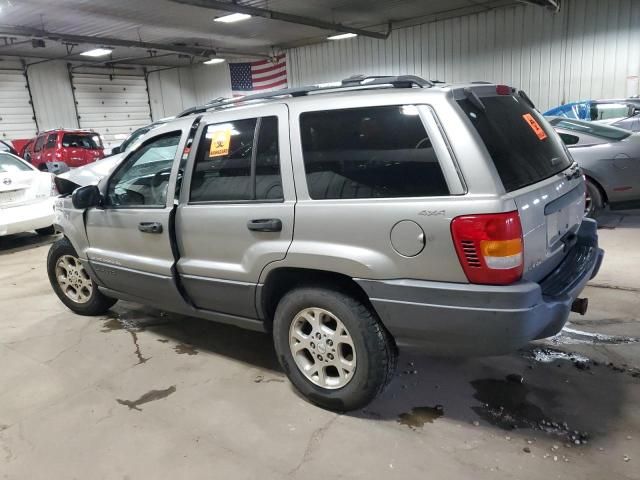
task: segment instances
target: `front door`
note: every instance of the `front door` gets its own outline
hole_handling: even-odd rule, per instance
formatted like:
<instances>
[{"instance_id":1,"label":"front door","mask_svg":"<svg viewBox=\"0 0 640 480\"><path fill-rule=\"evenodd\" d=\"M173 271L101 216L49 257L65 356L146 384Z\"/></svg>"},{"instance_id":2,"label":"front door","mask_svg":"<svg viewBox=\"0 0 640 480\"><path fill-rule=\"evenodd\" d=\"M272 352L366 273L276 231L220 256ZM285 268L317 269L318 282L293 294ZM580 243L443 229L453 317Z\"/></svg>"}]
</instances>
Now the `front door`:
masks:
<instances>
[{"instance_id":1,"label":"front door","mask_svg":"<svg viewBox=\"0 0 640 480\"><path fill-rule=\"evenodd\" d=\"M89 244L87 255L90 263L102 283L108 288L138 299L150 301L156 305L169 307L182 300L172 280L172 268L174 261L171 245L169 219L173 208L176 180L178 173L178 152L182 152L191 120L186 120L163 127L127 156L102 187L104 195L104 207L90 209L87 213L86 227Z\"/></svg>"},{"instance_id":2,"label":"front door","mask_svg":"<svg viewBox=\"0 0 640 480\"><path fill-rule=\"evenodd\" d=\"M295 199L288 131L288 113L286 105L268 105L263 107L252 109L252 116L242 112L216 112L214 116L204 117L197 142L197 153L190 157L176 217L176 230L180 257L177 267L183 286L197 308L256 319L255 290L262 270L268 263L283 259L292 241Z\"/></svg>"}]
</instances>

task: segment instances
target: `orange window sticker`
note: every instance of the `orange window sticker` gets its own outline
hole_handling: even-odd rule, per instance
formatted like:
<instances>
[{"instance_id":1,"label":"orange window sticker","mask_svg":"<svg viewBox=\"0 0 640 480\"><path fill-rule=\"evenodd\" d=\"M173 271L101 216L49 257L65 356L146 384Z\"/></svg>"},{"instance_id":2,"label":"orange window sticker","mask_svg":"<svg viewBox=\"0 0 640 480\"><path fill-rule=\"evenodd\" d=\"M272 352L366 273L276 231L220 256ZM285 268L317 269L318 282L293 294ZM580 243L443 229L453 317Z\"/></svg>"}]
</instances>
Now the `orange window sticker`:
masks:
<instances>
[{"instance_id":1,"label":"orange window sticker","mask_svg":"<svg viewBox=\"0 0 640 480\"><path fill-rule=\"evenodd\" d=\"M211 134L211 142L210 146L209 157L213 157L222 156L228 155L230 143L231 133L230 129L214 131Z\"/></svg>"},{"instance_id":2,"label":"orange window sticker","mask_svg":"<svg viewBox=\"0 0 640 480\"><path fill-rule=\"evenodd\" d=\"M547 139L547 134L545 132L535 119L531 114L528 113L521 116L526 121L537 136L540 141Z\"/></svg>"}]
</instances>

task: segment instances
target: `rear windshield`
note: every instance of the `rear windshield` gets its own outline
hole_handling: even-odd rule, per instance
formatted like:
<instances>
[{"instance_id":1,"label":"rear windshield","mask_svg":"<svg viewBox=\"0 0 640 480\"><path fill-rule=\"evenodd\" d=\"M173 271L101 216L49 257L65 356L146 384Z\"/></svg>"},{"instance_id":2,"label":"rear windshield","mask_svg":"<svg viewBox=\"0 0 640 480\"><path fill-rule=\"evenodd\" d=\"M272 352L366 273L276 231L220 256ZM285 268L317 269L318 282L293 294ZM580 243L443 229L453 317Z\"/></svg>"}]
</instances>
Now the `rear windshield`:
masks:
<instances>
[{"instance_id":1,"label":"rear windshield","mask_svg":"<svg viewBox=\"0 0 640 480\"><path fill-rule=\"evenodd\" d=\"M11 155L3 153L0 153L0 173L9 173L21 171L30 171L32 170L28 165L16 158Z\"/></svg>"},{"instance_id":2,"label":"rear windshield","mask_svg":"<svg viewBox=\"0 0 640 480\"><path fill-rule=\"evenodd\" d=\"M69 133L64 133L62 141L62 147L70 147L90 149L97 149L102 148L102 143L99 135L95 134Z\"/></svg>"},{"instance_id":3,"label":"rear windshield","mask_svg":"<svg viewBox=\"0 0 640 480\"><path fill-rule=\"evenodd\" d=\"M594 123L577 120L562 118L553 118L548 121L556 127L592 135L603 139L619 141L624 139L631 135L631 132L615 127Z\"/></svg>"},{"instance_id":4,"label":"rear windshield","mask_svg":"<svg viewBox=\"0 0 640 480\"><path fill-rule=\"evenodd\" d=\"M538 182L562 171L571 165L571 161L565 152L564 146L553 130L538 112L533 109L521 98L511 95L499 95L480 98L485 110L468 99L459 100L458 103L478 132L491 156L506 191L510 192Z\"/></svg>"}]
</instances>

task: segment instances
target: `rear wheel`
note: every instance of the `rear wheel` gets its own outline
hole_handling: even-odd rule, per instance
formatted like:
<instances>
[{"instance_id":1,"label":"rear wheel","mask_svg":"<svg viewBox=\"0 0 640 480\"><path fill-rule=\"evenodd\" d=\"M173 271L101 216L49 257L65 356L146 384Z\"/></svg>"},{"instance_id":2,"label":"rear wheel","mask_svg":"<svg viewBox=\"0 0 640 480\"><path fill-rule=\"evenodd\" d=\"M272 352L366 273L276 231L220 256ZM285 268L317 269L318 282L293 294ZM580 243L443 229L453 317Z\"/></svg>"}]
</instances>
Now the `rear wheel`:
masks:
<instances>
[{"instance_id":1,"label":"rear wheel","mask_svg":"<svg viewBox=\"0 0 640 480\"><path fill-rule=\"evenodd\" d=\"M312 402L324 408L341 411L347 411L364 407L380 393L393 377L397 356L395 344L373 311L357 299L339 292L319 287L305 287L293 290L285 295L279 303L275 315L273 332L276 351L281 365L298 391Z\"/></svg>"},{"instance_id":2,"label":"rear wheel","mask_svg":"<svg viewBox=\"0 0 640 480\"><path fill-rule=\"evenodd\" d=\"M604 207L604 203L602 195L598 186L594 184L591 180L587 179L586 181L585 202L585 216L592 218L597 218L601 214Z\"/></svg>"},{"instance_id":3,"label":"rear wheel","mask_svg":"<svg viewBox=\"0 0 640 480\"><path fill-rule=\"evenodd\" d=\"M118 301L102 294L98 289L79 259L75 250L66 237L53 243L49 251L47 262L48 275L52 288L59 298L69 309L81 315L100 315L105 313Z\"/></svg>"},{"instance_id":4,"label":"rear wheel","mask_svg":"<svg viewBox=\"0 0 640 480\"><path fill-rule=\"evenodd\" d=\"M53 225L48 227L37 229L35 230L38 235L44 236L48 236L53 235L56 233L55 228Z\"/></svg>"}]
</instances>

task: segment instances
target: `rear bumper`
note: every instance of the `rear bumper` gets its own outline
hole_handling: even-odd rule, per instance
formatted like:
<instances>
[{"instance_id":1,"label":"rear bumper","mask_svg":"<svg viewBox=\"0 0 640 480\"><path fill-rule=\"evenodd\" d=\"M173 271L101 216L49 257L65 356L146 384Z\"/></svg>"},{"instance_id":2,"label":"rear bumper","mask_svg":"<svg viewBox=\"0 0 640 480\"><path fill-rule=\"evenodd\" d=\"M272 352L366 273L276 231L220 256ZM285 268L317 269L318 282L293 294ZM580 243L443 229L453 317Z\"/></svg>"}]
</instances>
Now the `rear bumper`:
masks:
<instances>
[{"instance_id":1,"label":"rear bumper","mask_svg":"<svg viewBox=\"0 0 640 480\"><path fill-rule=\"evenodd\" d=\"M598 247L595 221L585 219L578 233L578 241L559 266L540 283L524 281L508 286L495 286L446 283L404 279L388 281L355 279L368 295L379 316L400 347L410 347L447 355L489 355L506 353L522 347L532 340L552 336L561 330L568 318L571 306L589 280L596 275L605 253Z\"/></svg>"},{"instance_id":2,"label":"rear bumper","mask_svg":"<svg viewBox=\"0 0 640 480\"><path fill-rule=\"evenodd\" d=\"M0 236L13 234L47 227L53 225L54 221L54 212L53 207L55 198L51 197L45 200L26 205L4 208L0 208Z\"/></svg>"}]
</instances>

